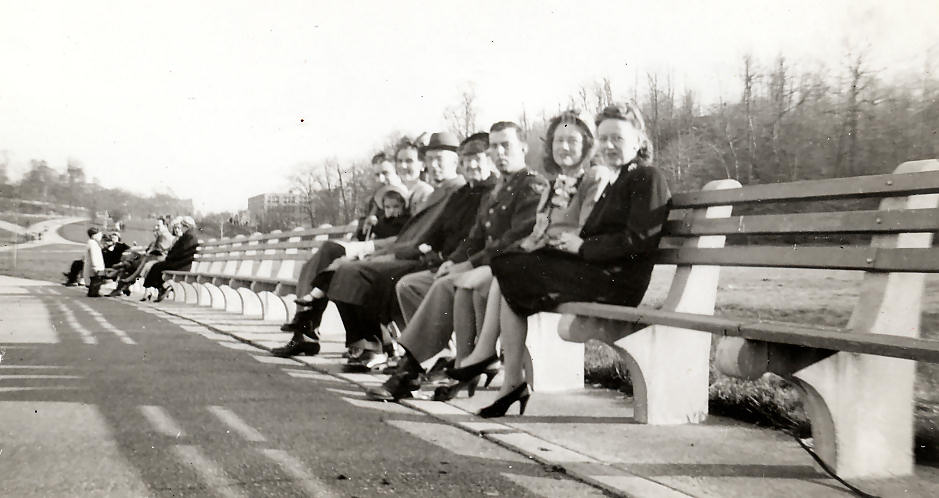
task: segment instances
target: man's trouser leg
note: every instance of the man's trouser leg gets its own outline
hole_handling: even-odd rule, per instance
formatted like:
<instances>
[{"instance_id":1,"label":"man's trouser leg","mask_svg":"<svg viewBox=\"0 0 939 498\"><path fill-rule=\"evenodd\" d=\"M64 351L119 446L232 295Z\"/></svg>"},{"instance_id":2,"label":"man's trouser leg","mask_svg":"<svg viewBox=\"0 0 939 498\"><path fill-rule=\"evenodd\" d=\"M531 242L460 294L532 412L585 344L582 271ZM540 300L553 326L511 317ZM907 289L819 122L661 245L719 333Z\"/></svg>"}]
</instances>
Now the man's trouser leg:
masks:
<instances>
[{"instance_id":1,"label":"man's trouser leg","mask_svg":"<svg viewBox=\"0 0 939 498\"><path fill-rule=\"evenodd\" d=\"M369 312L365 307L338 301L334 301L341 318L346 331L346 345L352 345L360 341L366 341L366 349L370 349L377 352L381 352L382 346L380 325L374 314Z\"/></svg>"},{"instance_id":2,"label":"man's trouser leg","mask_svg":"<svg viewBox=\"0 0 939 498\"><path fill-rule=\"evenodd\" d=\"M446 347L453 330L453 316L454 296L456 287L455 282L461 274L449 274L433 281L429 291L411 318L399 342L417 361L422 362L432 357Z\"/></svg>"},{"instance_id":3,"label":"man's trouser leg","mask_svg":"<svg viewBox=\"0 0 939 498\"><path fill-rule=\"evenodd\" d=\"M428 270L407 274L399 280L395 288L399 304L405 324L409 323L434 282L434 272Z\"/></svg>"},{"instance_id":4,"label":"man's trouser leg","mask_svg":"<svg viewBox=\"0 0 939 498\"><path fill-rule=\"evenodd\" d=\"M325 269L335 260L345 255L346 251L345 247L335 242L325 240L315 254L303 264L297 283L296 296L302 296L311 292L313 287L313 282L319 272Z\"/></svg>"},{"instance_id":5,"label":"man's trouser leg","mask_svg":"<svg viewBox=\"0 0 939 498\"><path fill-rule=\"evenodd\" d=\"M67 283L77 283L82 273L84 264L83 259L77 259L72 262L67 276Z\"/></svg>"}]
</instances>

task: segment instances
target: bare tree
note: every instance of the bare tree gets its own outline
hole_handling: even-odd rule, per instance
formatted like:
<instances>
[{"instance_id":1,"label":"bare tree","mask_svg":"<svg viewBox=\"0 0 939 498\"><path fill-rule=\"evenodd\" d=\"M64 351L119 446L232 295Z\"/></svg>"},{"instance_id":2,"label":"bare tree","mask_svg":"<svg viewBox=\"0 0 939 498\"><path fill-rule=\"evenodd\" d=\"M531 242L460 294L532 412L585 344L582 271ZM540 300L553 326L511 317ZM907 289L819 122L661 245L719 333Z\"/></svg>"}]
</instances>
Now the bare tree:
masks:
<instances>
[{"instance_id":1,"label":"bare tree","mask_svg":"<svg viewBox=\"0 0 939 498\"><path fill-rule=\"evenodd\" d=\"M461 92L459 104L449 107L444 112L444 117L451 132L455 133L460 141L477 131L476 118L477 118L476 99L475 91L472 86L469 86Z\"/></svg>"},{"instance_id":2,"label":"bare tree","mask_svg":"<svg viewBox=\"0 0 939 498\"><path fill-rule=\"evenodd\" d=\"M758 77L754 72L752 56L748 54L743 57L744 70L742 76L744 86L743 90L742 101L744 108L746 124L746 144L747 156L745 176L745 183L752 183L754 174L754 165L756 154L756 135L754 129L754 98L753 91L755 82ZM739 171L736 178L739 180Z\"/></svg>"}]
</instances>

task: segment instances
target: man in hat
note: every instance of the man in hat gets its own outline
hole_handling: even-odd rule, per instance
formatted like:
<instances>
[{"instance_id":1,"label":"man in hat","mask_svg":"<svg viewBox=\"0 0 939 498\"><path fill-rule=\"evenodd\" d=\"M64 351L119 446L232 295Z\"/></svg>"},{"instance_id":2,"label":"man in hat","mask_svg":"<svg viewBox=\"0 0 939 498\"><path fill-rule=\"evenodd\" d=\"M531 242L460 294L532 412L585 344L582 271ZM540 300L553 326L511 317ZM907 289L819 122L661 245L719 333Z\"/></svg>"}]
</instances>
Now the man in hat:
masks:
<instances>
[{"instance_id":1,"label":"man in hat","mask_svg":"<svg viewBox=\"0 0 939 498\"><path fill-rule=\"evenodd\" d=\"M375 240L354 247L356 257L392 259L397 250L423 240L433 231L435 224L442 214L447 201L451 195L465 184L465 180L456 171L456 153L459 143L451 133L443 132L432 134L429 144L422 150L427 170L434 170L438 176L436 189L412 214L411 218L402 228L397 237ZM337 278L335 289L344 296L349 292L361 292L358 287L359 279L354 277L350 278L348 271L334 276L333 270L341 267L343 262L347 263L351 253L347 248L336 242L326 242L307 264L316 264L308 280L314 284L308 294L298 299L297 303L309 308L297 313L289 329L295 336L283 347L273 349L272 353L278 356L291 356L302 353L314 354L317 349L306 344L304 336L317 340L316 330L329 301L326 291L333 288L332 279ZM435 162L454 163L452 167L433 166ZM306 276L301 272L301 280Z\"/></svg>"},{"instance_id":2,"label":"man in hat","mask_svg":"<svg viewBox=\"0 0 939 498\"><path fill-rule=\"evenodd\" d=\"M481 201L495 185L494 167L485 155L489 135L481 132L470 137L459 145L459 168L467 183L450 196L442 214L427 237L415 240L409 245L400 247L386 258L375 258L356 264L345 264L336 269L327 295L337 306L347 330L347 343L359 353L350 358L350 365L372 368L387 361L387 353L382 352L381 325L389 323L396 318L400 321L394 286L398 279L406 274L430 268L436 269L446 256L458 247L467 236L477 213ZM431 156L428 165L435 177L445 178L453 173L456 165L451 150L427 151L424 156Z\"/></svg>"},{"instance_id":3,"label":"man in hat","mask_svg":"<svg viewBox=\"0 0 939 498\"><path fill-rule=\"evenodd\" d=\"M367 389L369 398L388 401L410 396L411 391L419 388L419 375L423 370L420 363L429 359L446 347L451 334L457 332L457 356L464 356L471 351L483 314L472 305L481 306L485 299L476 298L455 302L457 289L467 289L482 297L488 292L492 277L488 264L491 258L507 249L530 233L534 227L536 207L548 181L525 166L527 148L523 131L516 123L498 122L491 126L487 152L502 174L501 180L482 206L469 236L435 272L418 272L403 277L396 286L398 299L407 325L398 343L406 350L394 373L381 387Z\"/></svg>"}]
</instances>

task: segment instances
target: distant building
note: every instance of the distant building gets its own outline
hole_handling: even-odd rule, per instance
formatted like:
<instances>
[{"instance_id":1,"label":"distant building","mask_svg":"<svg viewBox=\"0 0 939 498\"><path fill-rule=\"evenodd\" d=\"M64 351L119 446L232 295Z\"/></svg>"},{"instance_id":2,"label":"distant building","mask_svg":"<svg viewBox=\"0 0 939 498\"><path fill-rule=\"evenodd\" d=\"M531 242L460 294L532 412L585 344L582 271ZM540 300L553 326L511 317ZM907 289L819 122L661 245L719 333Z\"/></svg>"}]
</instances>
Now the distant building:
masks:
<instances>
[{"instance_id":1,"label":"distant building","mask_svg":"<svg viewBox=\"0 0 939 498\"><path fill-rule=\"evenodd\" d=\"M264 218L264 214L270 211L282 211L282 208L291 207L299 207L302 201L300 195L285 193L265 193L248 198L248 214L252 223L258 223Z\"/></svg>"}]
</instances>

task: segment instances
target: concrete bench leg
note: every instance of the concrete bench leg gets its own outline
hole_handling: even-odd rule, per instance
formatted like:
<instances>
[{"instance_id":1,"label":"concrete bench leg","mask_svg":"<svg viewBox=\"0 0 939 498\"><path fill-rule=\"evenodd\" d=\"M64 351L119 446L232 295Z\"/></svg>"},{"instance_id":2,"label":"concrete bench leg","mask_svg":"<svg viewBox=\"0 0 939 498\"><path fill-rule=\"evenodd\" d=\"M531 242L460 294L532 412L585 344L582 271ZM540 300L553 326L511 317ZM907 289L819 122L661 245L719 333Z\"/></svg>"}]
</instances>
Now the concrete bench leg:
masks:
<instances>
[{"instance_id":1,"label":"concrete bench leg","mask_svg":"<svg viewBox=\"0 0 939 498\"><path fill-rule=\"evenodd\" d=\"M794 379L804 391L805 406L811 422L816 452L843 478L872 478L911 475L913 471L913 382L915 374L915 363L910 360L844 353L838 353L795 374Z\"/></svg>"},{"instance_id":2,"label":"concrete bench leg","mask_svg":"<svg viewBox=\"0 0 939 498\"><path fill-rule=\"evenodd\" d=\"M168 281L170 285L173 290L173 302L181 303L185 303L185 288L181 282L173 280Z\"/></svg>"},{"instance_id":3,"label":"concrete bench leg","mask_svg":"<svg viewBox=\"0 0 939 498\"><path fill-rule=\"evenodd\" d=\"M634 416L637 422L658 425L697 423L704 421L708 413L708 405L710 334L667 326L653 325L620 339L613 344L621 350L629 370L634 390Z\"/></svg>"},{"instance_id":4,"label":"concrete bench leg","mask_svg":"<svg viewBox=\"0 0 939 498\"><path fill-rule=\"evenodd\" d=\"M198 295L197 304L200 306L211 306L212 302L212 297L210 292L208 288L205 284L199 283L194 284L198 291Z\"/></svg>"},{"instance_id":5,"label":"concrete bench leg","mask_svg":"<svg viewBox=\"0 0 939 498\"><path fill-rule=\"evenodd\" d=\"M263 304L259 296L248 288L241 287L237 289L237 293L242 297L242 316L261 318L263 315Z\"/></svg>"},{"instance_id":6,"label":"concrete bench leg","mask_svg":"<svg viewBox=\"0 0 939 498\"><path fill-rule=\"evenodd\" d=\"M218 287L224 298L224 309L226 312L237 313L242 313L243 307L243 302L241 294L231 287L223 284Z\"/></svg>"},{"instance_id":7,"label":"concrete bench leg","mask_svg":"<svg viewBox=\"0 0 939 498\"><path fill-rule=\"evenodd\" d=\"M188 282L181 282L181 286L184 292L183 295L183 302L187 304L191 304L195 305L198 304L199 293L197 288L195 284Z\"/></svg>"},{"instance_id":8,"label":"concrete bench leg","mask_svg":"<svg viewBox=\"0 0 939 498\"><path fill-rule=\"evenodd\" d=\"M209 301L209 306L214 309L225 310L226 305L225 302L225 296L219 287L211 283L206 282L202 284L208 293L210 298Z\"/></svg>"},{"instance_id":9,"label":"concrete bench leg","mask_svg":"<svg viewBox=\"0 0 939 498\"><path fill-rule=\"evenodd\" d=\"M270 291L262 291L257 294L262 304L262 316L264 320L279 321L284 322L287 318L288 307L283 298Z\"/></svg>"},{"instance_id":10,"label":"concrete bench leg","mask_svg":"<svg viewBox=\"0 0 939 498\"><path fill-rule=\"evenodd\" d=\"M531 356L532 366L532 377L530 381L535 390L541 392L551 392L580 389L584 388L584 344L564 341L558 334L559 324L563 316L556 313L543 312L528 317L528 330L526 345Z\"/></svg>"}]
</instances>

